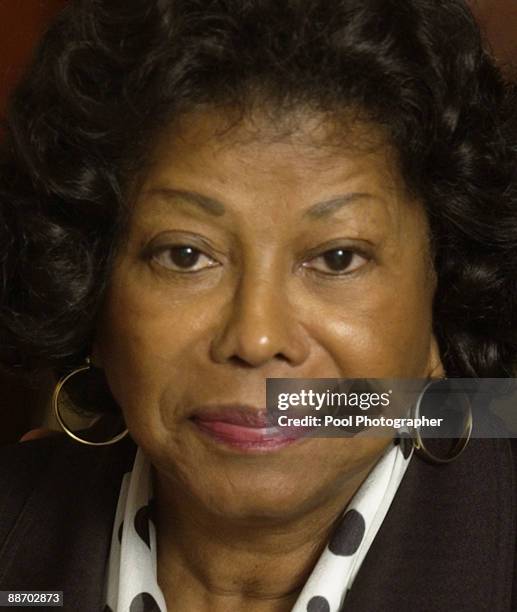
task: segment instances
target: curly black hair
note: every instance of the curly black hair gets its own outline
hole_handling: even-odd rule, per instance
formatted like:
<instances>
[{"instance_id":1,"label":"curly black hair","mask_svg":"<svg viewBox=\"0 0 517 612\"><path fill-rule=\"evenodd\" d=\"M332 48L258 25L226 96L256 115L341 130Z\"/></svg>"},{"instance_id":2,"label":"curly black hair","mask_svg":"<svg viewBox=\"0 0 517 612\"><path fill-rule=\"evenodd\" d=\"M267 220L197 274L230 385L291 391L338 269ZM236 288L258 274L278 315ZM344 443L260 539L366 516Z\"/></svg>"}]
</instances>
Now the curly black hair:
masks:
<instances>
[{"instance_id":1,"label":"curly black hair","mask_svg":"<svg viewBox=\"0 0 517 612\"><path fill-rule=\"evenodd\" d=\"M181 114L202 106L222 106L246 113L253 102L287 113L300 107L334 115L353 108L386 131L397 152L405 183L425 204L430 223L438 283L434 306L434 327L448 376L512 376L517 354L517 101L515 88L505 82L482 45L475 21L463 0L130 0L75 0L61 13L42 41L31 67L11 99L0 165L0 360L6 366L29 369L45 365L58 369L77 363L88 351L117 247L124 233L129 187L143 167L157 132Z\"/></svg>"}]
</instances>

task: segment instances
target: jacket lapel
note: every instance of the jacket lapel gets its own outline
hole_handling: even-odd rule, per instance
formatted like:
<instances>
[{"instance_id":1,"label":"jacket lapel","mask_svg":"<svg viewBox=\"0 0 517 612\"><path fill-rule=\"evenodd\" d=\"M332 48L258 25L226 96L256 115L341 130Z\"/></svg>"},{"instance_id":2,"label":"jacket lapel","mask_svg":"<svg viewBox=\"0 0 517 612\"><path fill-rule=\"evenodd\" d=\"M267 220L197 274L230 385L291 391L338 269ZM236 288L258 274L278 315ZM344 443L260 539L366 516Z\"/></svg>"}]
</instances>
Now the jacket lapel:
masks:
<instances>
[{"instance_id":1,"label":"jacket lapel","mask_svg":"<svg viewBox=\"0 0 517 612\"><path fill-rule=\"evenodd\" d=\"M439 466L426 463L417 457L413 458L392 506L361 568L343 607L348 612L372 612L377 611L460 612L509 612L511 608L515 547L515 497L513 457L509 441L502 439L472 439L465 451L454 463Z\"/></svg>"},{"instance_id":2,"label":"jacket lapel","mask_svg":"<svg viewBox=\"0 0 517 612\"><path fill-rule=\"evenodd\" d=\"M24 504L9 535L0 552L0 582L3 590L50 590L63 591L64 609L80 612L92 612L102 609L105 568L109 552L114 516L122 475L131 468L136 446L129 438L112 447L96 448L80 446L72 441L63 440L50 455L48 467L43 468L39 481Z\"/></svg>"}]
</instances>

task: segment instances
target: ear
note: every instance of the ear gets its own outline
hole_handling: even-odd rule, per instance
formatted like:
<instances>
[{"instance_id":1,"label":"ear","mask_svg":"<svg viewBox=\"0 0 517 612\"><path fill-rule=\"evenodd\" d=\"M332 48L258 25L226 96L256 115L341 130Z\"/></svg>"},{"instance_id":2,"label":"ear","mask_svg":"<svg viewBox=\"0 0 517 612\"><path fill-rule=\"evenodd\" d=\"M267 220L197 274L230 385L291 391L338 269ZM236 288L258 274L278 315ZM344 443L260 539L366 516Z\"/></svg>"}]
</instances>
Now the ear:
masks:
<instances>
[{"instance_id":1,"label":"ear","mask_svg":"<svg viewBox=\"0 0 517 612\"><path fill-rule=\"evenodd\" d=\"M433 334L431 339L429 355L428 368L428 376L432 378L441 378L445 377L446 373L442 362L438 345L435 335Z\"/></svg>"}]
</instances>

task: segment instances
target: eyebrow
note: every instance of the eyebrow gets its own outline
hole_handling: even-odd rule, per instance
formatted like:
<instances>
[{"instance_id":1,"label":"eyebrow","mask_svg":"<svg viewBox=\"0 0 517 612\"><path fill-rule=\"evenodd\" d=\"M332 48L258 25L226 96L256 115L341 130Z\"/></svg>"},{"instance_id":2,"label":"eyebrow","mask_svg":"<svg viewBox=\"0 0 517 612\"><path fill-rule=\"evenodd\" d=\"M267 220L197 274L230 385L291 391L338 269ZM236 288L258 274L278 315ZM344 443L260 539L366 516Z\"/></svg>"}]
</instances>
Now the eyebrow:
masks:
<instances>
[{"instance_id":1,"label":"eyebrow","mask_svg":"<svg viewBox=\"0 0 517 612\"><path fill-rule=\"evenodd\" d=\"M215 199L193 191L164 187L160 187L147 190L145 195L156 196L169 200L182 200L189 203L214 216L223 216L226 210L225 205L221 202ZM330 216L338 211L342 208L347 205L363 199L371 199L373 195L363 192L353 192L351 193L335 196L327 200L320 202L314 204L303 213L303 216L307 216L315 219L319 219Z\"/></svg>"},{"instance_id":2,"label":"eyebrow","mask_svg":"<svg viewBox=\"0 0 517 612\"><path fill-rule=\"evenodd\" d=\"M199 193L186 190L163 187L151 189L145 192L145 195L157 196L167 200L181 200L189 203L214 216L221 216L225 214L225 206L217 200Z\"/></svg>"},{"instance_id":3,"label":"eyebrow","mask_svg":"<svg viewBox=\"0 0 517 612\"><path fill-rule=\"evenodd\" d=\"M338 211L342 208L347 205L363 199L371 199L373 195L363 192L353 192L347 194L339 195L313 205L304 213L304 216L308 216L312 218L319 219L325 217L330 216Z\"/></svg>"}]
</instances>

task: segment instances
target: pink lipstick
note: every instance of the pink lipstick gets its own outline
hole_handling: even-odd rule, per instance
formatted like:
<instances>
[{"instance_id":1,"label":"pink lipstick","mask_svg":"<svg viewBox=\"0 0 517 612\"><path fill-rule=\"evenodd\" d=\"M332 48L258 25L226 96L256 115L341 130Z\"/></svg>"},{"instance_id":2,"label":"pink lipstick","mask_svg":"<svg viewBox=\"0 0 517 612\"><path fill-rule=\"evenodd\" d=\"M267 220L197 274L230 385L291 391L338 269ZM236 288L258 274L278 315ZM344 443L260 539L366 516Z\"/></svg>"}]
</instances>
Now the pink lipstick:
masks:
<instances>
[{"instance_id":1,"label":"pink lipstick","mask_svg":"<svg viewBox=\"0 0 517 612\"><path fill-rule=\"evenodd\" d=\"M201 432L216 441L243 452L272 452L295 442L303 436L303 431L284 428L272 423L271 418L267 411L245 406L239 405L237 406L217 406L198 408L194 413L191 419Z\"/></svg>"}]
</instances>

